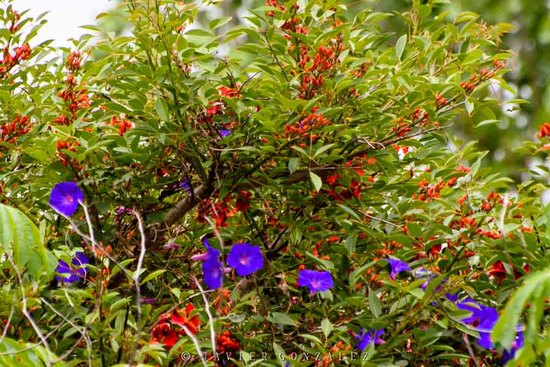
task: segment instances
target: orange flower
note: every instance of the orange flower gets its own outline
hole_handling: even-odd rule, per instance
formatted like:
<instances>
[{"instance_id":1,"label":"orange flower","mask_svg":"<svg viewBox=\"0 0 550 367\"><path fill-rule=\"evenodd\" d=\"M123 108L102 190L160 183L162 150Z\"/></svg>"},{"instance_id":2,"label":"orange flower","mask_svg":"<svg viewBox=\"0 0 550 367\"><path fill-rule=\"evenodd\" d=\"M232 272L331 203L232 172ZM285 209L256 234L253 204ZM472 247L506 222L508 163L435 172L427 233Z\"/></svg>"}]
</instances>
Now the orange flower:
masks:
<instances>
[{"instance_id":1,"label":"orange flower","mask_svg":"<svg viewBox=\"0 0 550 367\"><path fill-rule=\"evenodd\" d=\"M194 310L194 306L189 303L184 310L180 310L174 309L170 316L170 321L174 324L184 326L188 329L191 334L196 334L200 323L197 313L191 316Z\"/></svg>"}]
</instances>

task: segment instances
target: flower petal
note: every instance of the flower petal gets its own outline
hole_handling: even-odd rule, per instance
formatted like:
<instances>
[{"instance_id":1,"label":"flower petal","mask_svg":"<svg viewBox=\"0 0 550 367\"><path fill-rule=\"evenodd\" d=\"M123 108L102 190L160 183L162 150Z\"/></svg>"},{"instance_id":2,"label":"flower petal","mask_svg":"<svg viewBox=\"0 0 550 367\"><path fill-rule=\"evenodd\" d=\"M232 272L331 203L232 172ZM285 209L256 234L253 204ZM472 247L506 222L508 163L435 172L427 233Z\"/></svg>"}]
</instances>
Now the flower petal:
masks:
<instances>
[{"instance_id":1,"label":"flower petal","mask_svg":"<svg viewBox=\"0 0 550 367\"><path fill-rule=\"evenodd\" d=\"M59 213L63 215L68 217L73 215L77 211L79 203L82 203L84 198L81 190L75 182L62 182L57 184L56 184L51 193L49 202L53 209Z\"/></svg>"}]
</instances>

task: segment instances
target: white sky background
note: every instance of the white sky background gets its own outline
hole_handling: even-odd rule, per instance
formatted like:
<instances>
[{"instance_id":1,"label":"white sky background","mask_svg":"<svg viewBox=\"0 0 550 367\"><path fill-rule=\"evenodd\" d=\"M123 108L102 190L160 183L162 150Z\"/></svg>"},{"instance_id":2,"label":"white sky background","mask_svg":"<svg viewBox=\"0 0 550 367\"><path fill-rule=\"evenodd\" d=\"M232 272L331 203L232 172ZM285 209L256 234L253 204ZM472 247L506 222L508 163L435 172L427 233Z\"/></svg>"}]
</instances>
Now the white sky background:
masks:
<instances>
[{"instance_id":1,"label":"white sky background","mask_svg":"<svg viewBox=\"0 0 550 367\"><path fill-rule=\"evenodd\" d=\"M105 0L13 0L13 10L22 11L30 8L29 15L35 18L40 14L45 12L49 12L46 16L48 23L42 27L34 41L34 42L39 43L48 39L54 39L54 46L69 46L67 39L72 38L78 39L83 33L91 33L91 31L79 28L81 25L95 25L95 17L100 13L112 8L115 4L113 1Z\"/></svg>"}]
</instances>

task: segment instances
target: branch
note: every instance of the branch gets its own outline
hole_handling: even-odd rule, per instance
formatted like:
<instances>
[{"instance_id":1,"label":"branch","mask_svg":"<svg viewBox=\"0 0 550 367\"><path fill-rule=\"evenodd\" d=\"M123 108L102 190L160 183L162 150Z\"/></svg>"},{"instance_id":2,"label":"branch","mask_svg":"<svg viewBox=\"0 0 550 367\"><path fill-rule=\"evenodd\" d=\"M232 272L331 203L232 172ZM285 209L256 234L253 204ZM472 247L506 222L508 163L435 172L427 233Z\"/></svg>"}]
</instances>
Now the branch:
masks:
<instances>
[{"instance_id":1,"label":"branch","mask_svg":"<svg viewBox=\"0 0 550 367\"><path fill-rule=\"evenodd\" d=\"M287 171L275 175L271 177L261 177L257 178L245 177L246 181L245 183L234 185L231 191L233 192L248 189L264 186L270 181L285 178L279 183L282 185L288 185L308 180L312 172L323 178L341 169L338 165L346 160L360 155L370 151L381 150L392 144L434 131L448 127L446 126L440 126L429 129L422 130L406 136L389 139L385 139L380 142L371 142L365 139L361 140L357 140L357 142L367 144L368 148L361 150L330 164L311 167L307 169L297 171L291 174ZM190 197L185 198L176 203L174 207L168 211L163 222L154 224L148 228L147 235L147 244L150 246L153 242L157 228L161 226L164 228L169 228L183 218L185 214L191 210L218 189L214 184L214 178L221 175L216 170L216 165L212 165L207 181L202 184L195 189Z\"/></svg>"}]
</instances>

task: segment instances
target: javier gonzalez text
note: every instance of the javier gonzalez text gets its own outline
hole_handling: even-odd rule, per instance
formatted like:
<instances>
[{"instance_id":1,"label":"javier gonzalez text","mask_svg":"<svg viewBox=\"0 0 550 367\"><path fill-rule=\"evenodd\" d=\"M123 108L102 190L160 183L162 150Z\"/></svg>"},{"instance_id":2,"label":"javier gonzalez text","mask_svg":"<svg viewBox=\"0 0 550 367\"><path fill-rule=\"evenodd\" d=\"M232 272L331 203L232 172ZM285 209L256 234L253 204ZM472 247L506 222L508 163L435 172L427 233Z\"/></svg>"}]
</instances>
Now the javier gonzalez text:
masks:
<instances>
[{"instance_id":1,"label":"javier gonzalez text","mask_svg":"<svg viewBox=\"0 0 550 367\"><path fill-rule=\"evenodd\" d=\"M297 353L295 352L288 354L280 353L276 355L265 352L250 352L240 351L238 352L212 353L203 353L203 357L207 360L223 360L232 359L240 361L249 362L260 360L271 360L276 359L280 361L319 361L323 360L328 361L338 361L367 359L368 353L364 353L360 354L356 352L341 353L331 353L323 354L321 353L311 354L304 352ZM184 360L189 360L198 357L188 352L184 352L179 355Z\"/></svg>"}]
</instances>

